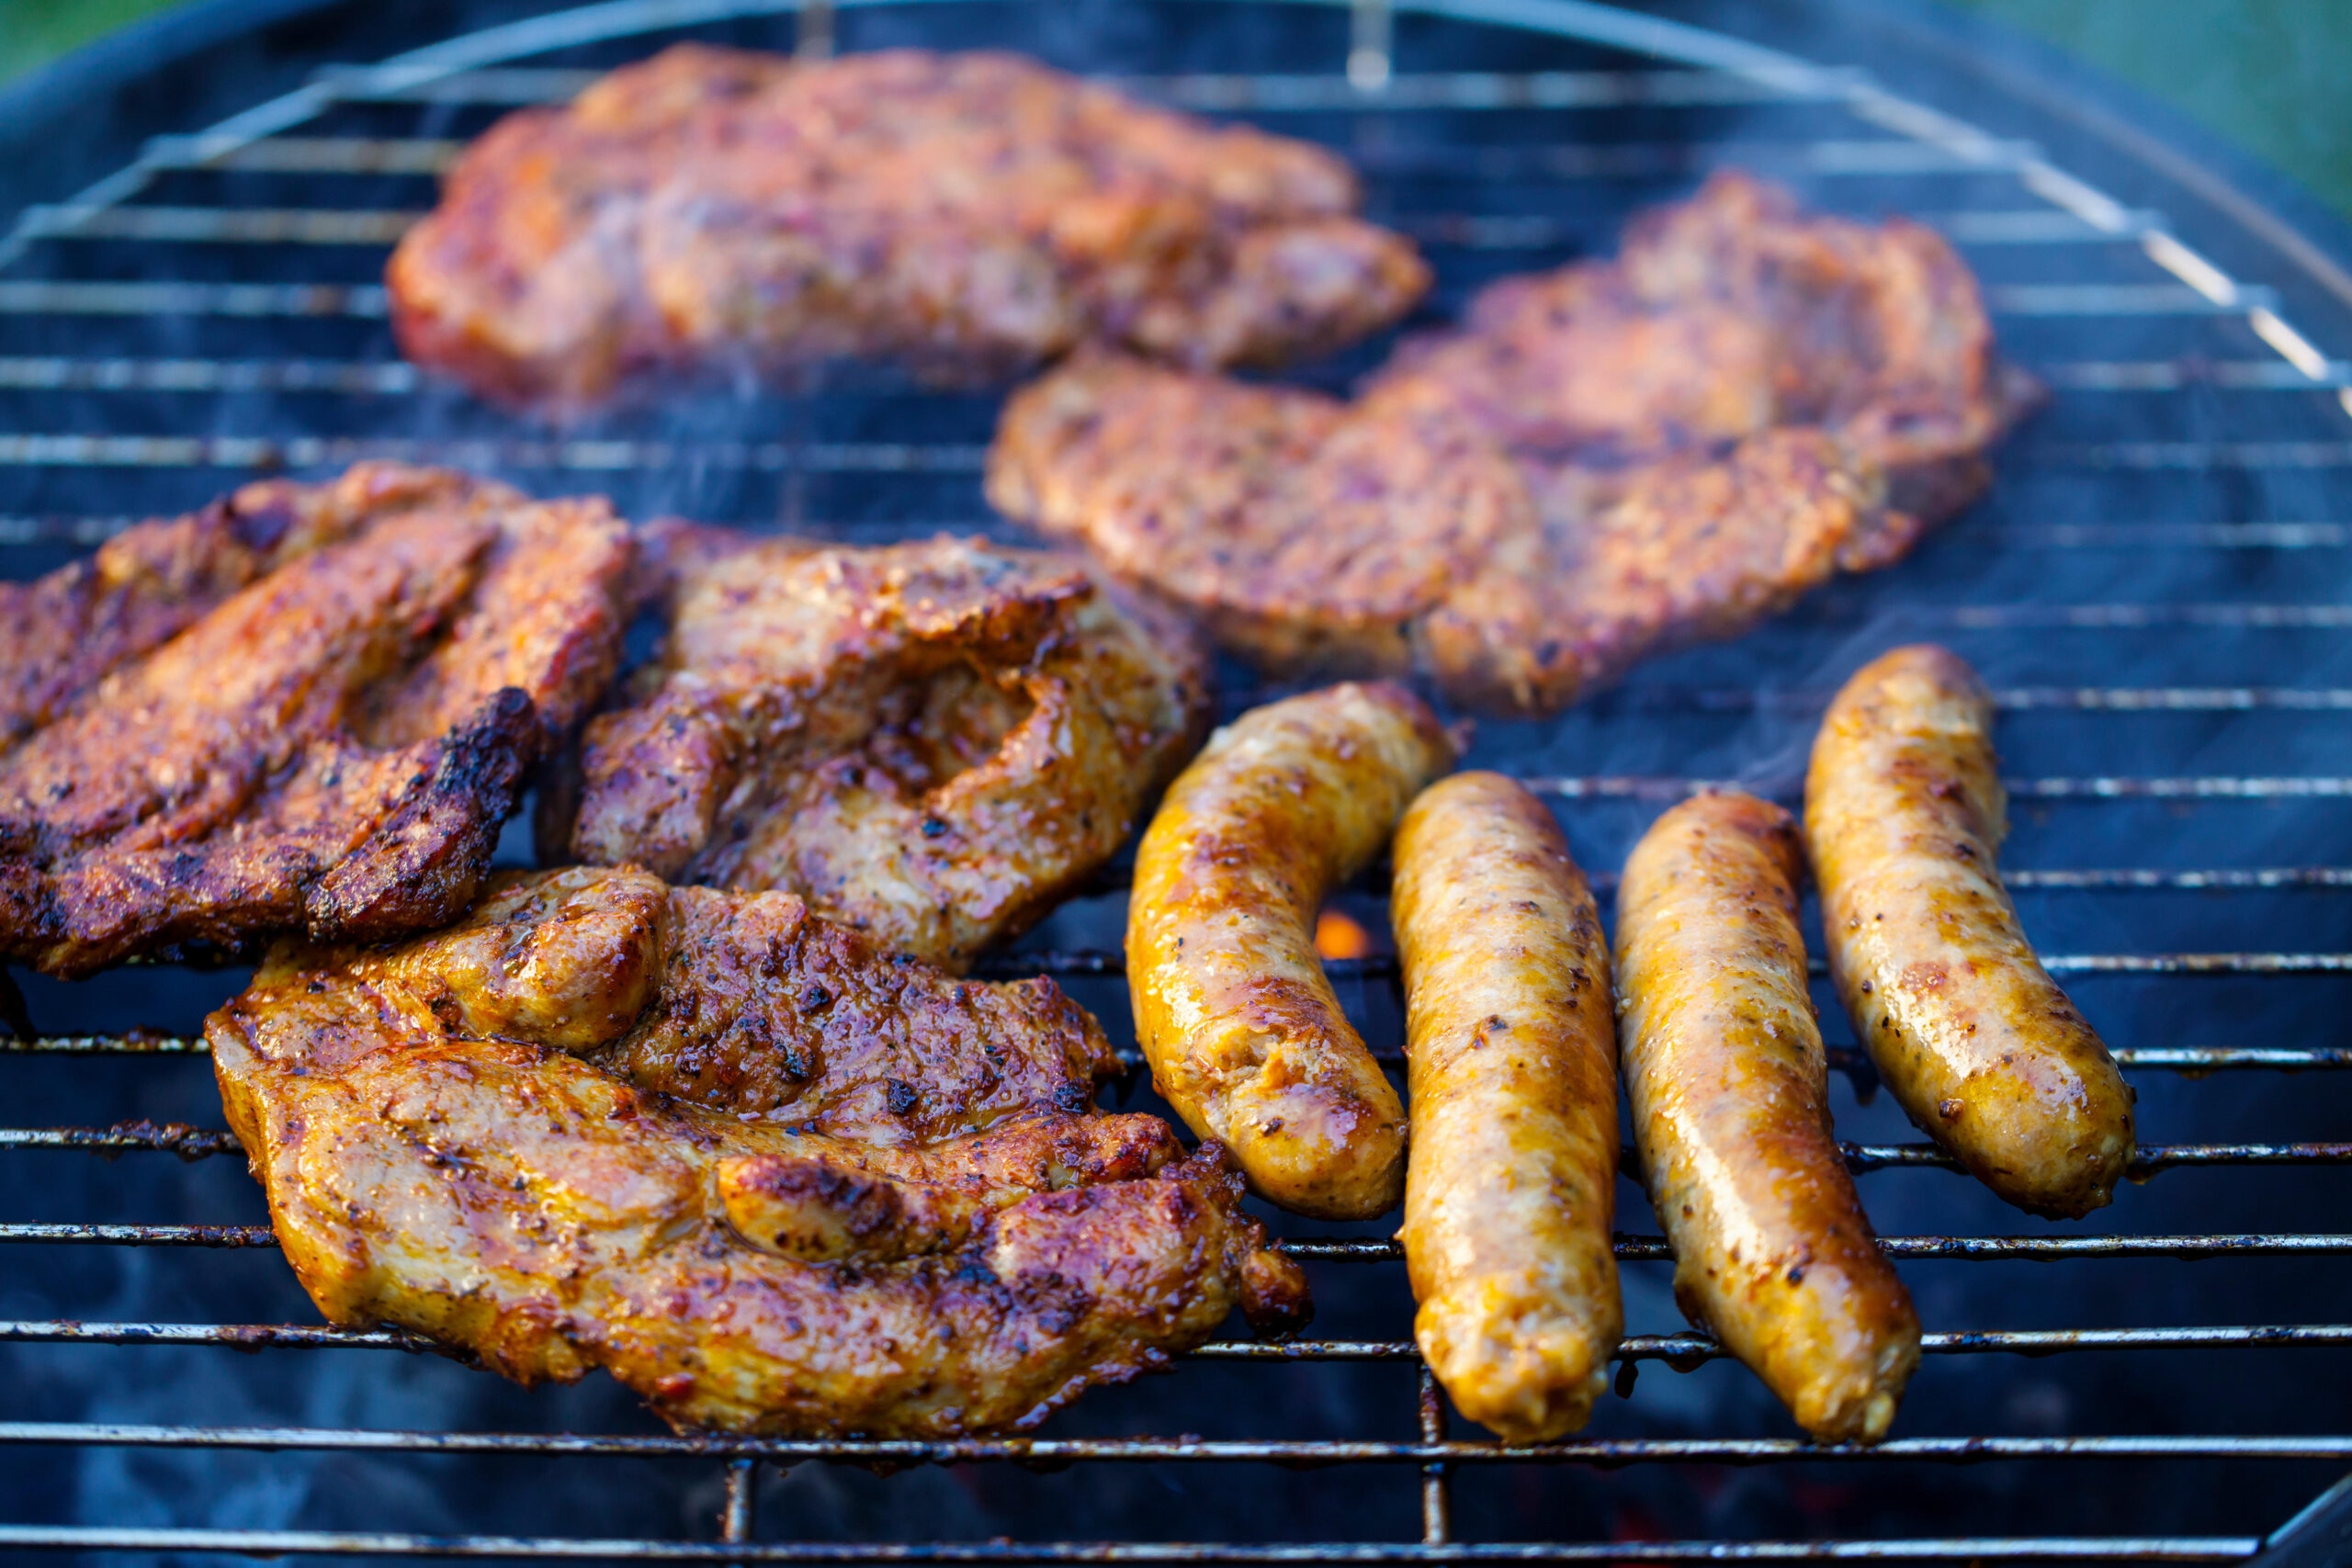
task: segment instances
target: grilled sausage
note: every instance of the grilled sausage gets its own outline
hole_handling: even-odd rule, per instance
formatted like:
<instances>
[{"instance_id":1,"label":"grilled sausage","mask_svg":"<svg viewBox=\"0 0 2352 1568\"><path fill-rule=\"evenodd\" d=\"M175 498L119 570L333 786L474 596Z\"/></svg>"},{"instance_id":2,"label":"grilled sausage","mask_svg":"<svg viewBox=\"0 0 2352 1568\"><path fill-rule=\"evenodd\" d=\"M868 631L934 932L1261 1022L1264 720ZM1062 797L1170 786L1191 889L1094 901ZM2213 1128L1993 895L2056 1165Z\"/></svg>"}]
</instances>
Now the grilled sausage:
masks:
<instances>
[{"instance_id":1,"label":"grilled sausage","mask_svg":"<svg viewBox=\"0 0 2352 1568\"><path fill-rule=\"evenodd\" d=\"M1830 706L1814 747L1806 789L1806 832L1821 888L1829 968L1843 1003L1890 1090L1913 1120L1999 1196L2036 1214L2075 1218L2107 1203L2133 1151L2132 1097L2106 1047L2035 957L1994 866L2005 829L2005 799L1989 736L1992 701L1972 669L1946 649L1920 645L1892 651L1857 671Z\"/></svg>"},{"instance_id":2,"label":"grilled sausage","mask_svg":"<svg viewBox=\"0 0 2352 1568\"><path fill-rule=\"evenodd\" d=\"M1623 1308L1610 1236L1619 1144L1609 954L1592 897L1550 812L1517 783L1491 773L1451 777L1425 791L1407 812L1396 835L1391 910L1407 990L1411 1134L1403 1239L1418 1309L1415 1333L1427 1361L1461 1412L1510 1441L1550 1441L1583 1426L1606 1382L1608 1361L1623 1334Z\"/></svg>"},{"instance_id":3,"label":"grilled sausage","mask_svg":"<svg viewBox=\"0 0 2352 1568\"><path fill-rule=\"evenodd\" d=\"M1756 1372L1807 1431L1823 1439L1871 1442L1884 1436L1919 1352L1919 1325L1907 1292L1877 1246L1830 1130L1825 1053L1808 995L1806 961L1796 917L1802 864L1796 824L1781 808L1741 794L1702 795L1670 810L1651 828L1628 861L1620 892L1616 954L1623 1058L1647 1190L1676 1254L1675 1292L1681 1309Z\"/></svg>"},{"instance_id":4,"label":"grilled sausage","mask_svg":"<svg viewBox=\"0 0 2352 1568\"><path fill-rule=\"evenodd\" d=\"M1402 687L1381 682L1339 685L1258 708L1218 731L1170 789L1137 849L1125 948L1138 1036L1160 1093L1198 1134L1226 1143L1259 1193L1291 1210L1325 1218L1366 1219L1395 1206L1403 1182L1406 1123L1398 1098L1346 1019L1313 950L1312 927L1328 891L1359 872L1383 847L1408 800L1453 761L1452 744L1427 706Z\"/></svg>"}]
</instances>

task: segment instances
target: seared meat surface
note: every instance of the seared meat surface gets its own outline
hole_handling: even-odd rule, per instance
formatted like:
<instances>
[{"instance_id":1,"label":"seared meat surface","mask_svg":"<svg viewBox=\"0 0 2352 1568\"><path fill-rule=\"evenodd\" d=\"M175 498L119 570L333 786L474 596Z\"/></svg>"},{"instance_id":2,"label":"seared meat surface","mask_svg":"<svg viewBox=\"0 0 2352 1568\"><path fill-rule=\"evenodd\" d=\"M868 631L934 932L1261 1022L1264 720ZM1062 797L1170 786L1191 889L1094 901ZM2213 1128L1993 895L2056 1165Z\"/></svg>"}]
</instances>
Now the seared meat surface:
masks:
<instances>
[{"instance_id":1,"label":"seared meat surface","mask_svg":"<svg viewBox=\"0 0 2352 1568\"><path fill-rule=\"evenodd\" d=\"M1004 374L1097 339L1193 366L1277 361L1351 340L1396 320L1427 288L1428 272L1408 242L1352 217L1359 193L1343 162L1305 143L1154 109L1015 56L893 51L817 63L684 44L595 83L568 107L513 114L472 146L449 175L441 206L403 239L386 275L403 351L493 397L563 408L596 402L643 367L884 356L948 378Z\"/></svg>"},{"instance_id":2,"label":"seared meat surface","mask_svg":"<svg viewBox=\"0 0 2352 1568\"><path fill-rule=\"evenodd\" d=\"M1193 750L1206 725L1210 671L1190 632L1169 614L1099 589L1077 558L952 538L873 549L751 538L725 530L665 524L648 546L671 626L662 655L639 672L633 704L594 720L586 731L571 852L591 864L639 864L676 882L797 892L822 916L867 931L876 944L962 971L985 946L1029 924L1118 850L1140 812Z\"/></svg>"},{"instance_id":3,"label":"seared meat surface","mask_svg":"<svg viewBox=\"0 0 2352 1568\"><path fill-rule=\"evenodd\" d=\"M0 952L60 975L80 975L122 957L195 942L233 950L269 931L302 929L322 939L381 940L447 921L470 902L529 766L605 689L616 665L631 539L600 500L533 503L514 491L450 473L371 463L325 485L257 484L193 517L134 526L88 562L11 589L0 672L8 722L0 755Z\"/></svg>"},{"instance_id":4,"label":"seared meat surface","mask_svg":"<svg viewBox=\"0 0 2352 1568\"><path fill-rule=\"evenodd\" d=\"M1008 515L1090 546L1114 572L1150 584L1199 612L1224 643L1277 670L1426 674L1463 702L1517 712L1555 711L1656 647L1741 631L1836 573L1886 566L1987 482L1984 455L2035 391L1997 360L1974 278L1939 236L1900 219L1873 226L1802 213L1784 193L1734 174L1629 226L1620 258L1496 284L1476 299L1465 330L1406 346L1353 403L1090 355L1023 391L1009 405L989 460L989 495Z\"/></svg>"},{"instance_id":5,"label":"seared meat surface","mask_svg":"<svg viewBox=\"0 0 2352 1568\"><path fill-rule=\"evenodd\" d=\"M1187 1158L1165 1122L1090 1112L1091 1082L1113 1064L1098 1026L1046 980L1001 987L958 981L879 953L789 896L668 888L639 871L583 870L503 879L459 927L389 952L282 943L246 994L209 1020L207 1033L232 1124L247 1149L288 1259L322 1312L339 1325L395 1324L434 1335L518 1381L570 1380L602 1366L682 1428L927 1438L1033 1425L1090 1385L1123 1380L1206 1337L1238 1304L1266 1327L1304 1318L1304 1278L1239 1211L1240 1181L1215 1144Z\"/></svg>"}]
</instances>

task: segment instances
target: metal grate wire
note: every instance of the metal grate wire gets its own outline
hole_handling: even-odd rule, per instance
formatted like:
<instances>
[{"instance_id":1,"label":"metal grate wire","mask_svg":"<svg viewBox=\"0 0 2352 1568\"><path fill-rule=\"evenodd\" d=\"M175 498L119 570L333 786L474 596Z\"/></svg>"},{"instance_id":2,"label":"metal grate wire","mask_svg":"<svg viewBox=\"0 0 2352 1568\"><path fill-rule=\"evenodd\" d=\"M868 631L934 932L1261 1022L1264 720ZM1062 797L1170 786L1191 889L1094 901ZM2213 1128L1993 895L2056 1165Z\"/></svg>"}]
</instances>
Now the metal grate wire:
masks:
<instances>
[{"instance_id":1,"label":"metal grate wire","mask_svg":"<svg viewBox=\"0 0 2352 1568\"><path fill-rule=\"evenodd\" d=\"M690 434L418 433L447 393L389 354L375 261L417 213L458 146L450 119L564 97L598 73L567 63L571 52L795 12L794 0L611 0L432 45L377 66L332 64L296 92L198 135L159 137L123 172L70 201L24 209L0 247L0 391L120 398L104 428L45 428L21 396L0 422L0 544L32 569L251 474L334 468L367 456L456 464L580 486L728 474L855 486L870 518L786 508L772 522L869 538L987 525L970 484L983 450L969 438L715 439ZM1989 304L2053 388L2157 412L2192 399L2288 406L2292 393L2352 405L2352 369L2288 322L2284 292L2233 277L2156 210L2105 195L2023 141L1976 130L1871 81L1674 22L1566 0L1354 0L1344 53L1305 69L1127 76L1134 91L1192 109L1351 132L1382 217L1487 275L1606 240L1591 194L1737 163L1836 192L1887 185L1987 269ZM718 1540L0 1524L0 1546L61 1551L836 1562L2243 1560L2261 1547L2254 1535L1489 1542L1454 1502L1460 1472L1479 1467L2244 1461L2352 1465L2352 1436L2133 1435L1903 1437L1871 1450L1754 1437L1596 1438L1517 1450L1449 1434L1446 1406L1409 1341L1368 1337L1203 1347L1195 1363L1392 1362L1415 1367L1409 1440L1076 1437L914 1442L37 1421L0 1421L0 1445L49 1448L685 1458L721 1465ZM2352 604L2275 596L2346 581L2335 558L2352 539L2314 501L2290 515L2154 516L2143 485L2173 476L2236 475L2239 497L2352 467L2335 425L2272 433L2253 436L2025 435L1992 511L1951 547L2064 558L2162 548L2301 563L2240 595L2219 571L2212 596L1907 604L1904 623L1925 636L2078 638L2072 681L2003 686L1999 705L2018 720L2238 716L2324 726L2352 714L2352 686L2232 674L2198 684L2111 679L2128 638L2225 632L2303 639L2322 666L2352 622ZM1313 1543L763 1541L754 1510L763 1466L811 1460L877 1464L1370 1464L1419 1470L1419 1540ZM2238 813L2301 809L2352 795L2352 771L2227 772L2187 748L2167 766L2020 774L2008 784L2021 810L2194 812L2199 836L2227 843ZM2352 1233L2249 1232L1887 1235L1894 1258L1986 1264L2352 1255ZM2352 1348L2352 1324L2276 1323L1932 1332L1930 1358ZM0 1343L276 1350L431 1350L412 1334L295 1324L0 1319ZM2023 865L2012 884L2050 895L2236 899L2352 888L2352 865ZM2058 953L2049 967L2085 981L2281 985L2352 973L2352 953L2313 947ZM1818 709L1821 690L1676 678L1602 696L1595 713L1798 722ZM1408 20L1619 51L1608 70L1415 70ZM2344 1069L2352 1047L2260 1038L2211 1044L2155 1036L2118 1052L2134 1076ZM144 1119L103 1126L0 1127L0 1152L227 1157L242 1152L225 1131ZM266 1225L131 1222L0 1223L0 1244L268 1250ZM2352 1165L2352 1143L2240 1140L2149 1145L2132 1173ZM1566 807L1657 806L1708 782L1678 773L1564 773L1535 763L1513 771ZM0 1055L110 1062L201 1055L200 1038L96 1032L18 1037ZM1070 945L999 954L982 971L1106 985L1104 1011L1118 1009L1116 952ZM1770 134L1588 135L1614 114L1728 110L1776 115ZM1723 1355L1703 1334L1634 1334L1619 1351L1621 1393L1647 1361L1688 1369ZM1282 1245L1317 1265L1394 1265L1399 1249L1381 1237L1294 1235ZM269 431L214 423L211 399L295 396L311 414ZM2007 501L2052 482L2109 494L2090 521L2050 521ZM1532 139L1463 130L1460 146L1385 133L1393 126L1506 119L1554 113ZM1880 626L1886 614L1868 584L1797 615L1812 629ZM1855 1170L1951 1167L1924 1143L1848 1143ZM830 4L801 14L804 52L829 51L840 22ZM1391 958L1334 962L1341 981L1393 984ZM1875 1080L1858 1051L1835 1046L1832 1061L1864 1093ZM1660 1237L1619 1235L1628 1263L1667 1259ZM1767 770L1724 781L1787 796L1795 784ZM1456 208L1413 207L1436 175ZM1532 191L1514 211L1485 211L1498 193ZM873 0L843 10L920 13Z\"/></svg>"}]
</instances>

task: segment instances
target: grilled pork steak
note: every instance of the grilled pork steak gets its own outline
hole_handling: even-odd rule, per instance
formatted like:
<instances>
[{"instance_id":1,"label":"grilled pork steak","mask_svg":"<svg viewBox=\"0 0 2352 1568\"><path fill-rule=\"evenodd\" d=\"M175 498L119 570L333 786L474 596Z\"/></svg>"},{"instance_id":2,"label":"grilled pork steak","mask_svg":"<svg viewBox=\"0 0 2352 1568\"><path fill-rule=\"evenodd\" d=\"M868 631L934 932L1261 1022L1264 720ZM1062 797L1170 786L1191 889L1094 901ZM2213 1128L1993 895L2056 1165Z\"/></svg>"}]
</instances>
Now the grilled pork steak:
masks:
<instances>
[{"instance_id":1,"label":"grilled pork steak","mask_svg":"<svg viewBox=\"0 0 2352 1568\"><path fill-rule=\"evenodd\" d=\"M469 903L529 765L605 690L617 660L621 588L633 551L626 530L599 501L533 503L512 491L450 473L370 463L328 484L258 483L190 518L138 525L82 564L6 589L0 678L8 726L0 761L0 951L58 975L80 975L128 955L196 942L235 950L263 933L293 929L340 940L379 940L447 921Z\"/></svg>"},{"instance_id":2,"label":"grilled pork steak","mask_svg":"<svg viewBox=\"0 0 2352 1568\"><path fill-rule=\"evenodd\" d=\"M742 889L789 888L823 916L867 931L877 944L962 971L985 946L1028 925L1117 851L1142 809L1190 754L1206 727L1210 671L1190 631L1165 613L1100 589L1075 558L956 538L856 549L671 523L649 536L650 575L661 583L670 630L662 654L639 673L633 703L592 721L585 734L570 850L590 864L639 864L673 880ZM567 837L559 811L548 823L555 844Z\"/></svg>"},{"instance_id":3,"label":"grilled pork steak","mask_svg":"<svg viewBox=\"0 0 2352 1568\"><path fill-rule=\"evenodd\" d=\"M513 114L468 150L449 176L441 206L403 239L387 271L397 333L407 355L503 400L570 409L602 400L632 370L735 360L771 364L879 355L952 379L1002 374L1100 339L1195 366L1277 361L1351 340L1396 320L1428 286L1428 272L1408 242L1352 217L1359 194L1343 162L1307 144L1150 108L1012 55L885 51L811 65L775 56L683 45L596 82L568 107Z\"/></svg>"},{"instance_id":4,"label":"grilled pork steak","mask_svg":"<svg viewBox=\"0 0 2352 1568\"><path fill-rule=\"evenodd\" d=\"M1974 278L1939 236L1900 219L1874 226L1802 213L1785 193L1734 174L1629 227L1620 258L1495 284L1475 301L1466 329L1406 346L1353 403L1091 355L1030 387L1010 403L989 458L989 495L1009 515L1090 546L1105 565L1197 609L1224 643L1278 670L1427 674L1460 701L1507 711L1553 712L1662 644L1741 631L1838 571L1870 570L1900 558L1927 526L1973 500L1988 479L1983 455L2036 393L2029 380L1998 362Z\"/></svg>"},{"instance_id":5,"label":"grilled pork steak","mask_svg":"<svg viewBox=\"0 0 2352 1568\"><path fill-rule=\"evenodd\" d=\"M577 871L503 880L462 925L389 953L281 944L246 994L208 1021L207 1034L231 1122L249 1154L288 1259L322 1313L338 1325L391 1323L434 1335L524 1382L608 1370L677 1427L791 1434L933 1438L1034 1425L1088 1386L1122 1381L1207 1337L1237 1304L1268 1327L1305 1315L1304 1279L1239 1210L1240 1182L1215 1144L1189 1157L1156 1117L1091 1113L1091 1080L1113 1064L1099 1026L1047 981L986 987L899 962L811 916L797 897L668 888L638 871Z\"/></svg>"}]
</instances>

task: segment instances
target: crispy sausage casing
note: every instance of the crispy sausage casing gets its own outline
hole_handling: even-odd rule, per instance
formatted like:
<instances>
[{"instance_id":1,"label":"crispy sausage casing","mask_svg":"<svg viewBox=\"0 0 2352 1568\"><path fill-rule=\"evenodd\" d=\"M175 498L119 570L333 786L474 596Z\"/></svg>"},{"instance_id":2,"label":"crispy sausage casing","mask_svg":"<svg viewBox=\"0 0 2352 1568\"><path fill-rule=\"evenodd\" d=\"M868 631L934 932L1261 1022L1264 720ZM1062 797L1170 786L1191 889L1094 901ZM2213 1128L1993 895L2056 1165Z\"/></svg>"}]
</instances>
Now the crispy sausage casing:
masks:
<instances>
[{"instance_id":1,"label":"crispy sausage casing","mask_svg":"<svg viewBox=\"0 0 2352 1568\"><path fill-rule=\"evenodd\" d=\"M1623 1065L1649 1196L1675 1249L1677 1302L1758 1375L1808 1431L1824 1439L1874 1441L1884 1436L1919 1352L1919 1325L1907 1292L1878 1247L1830 1131L1825 1053L1807 992L1807 966L1797 919L1801 862L1796 824L1782 809L1742 794L1701 795L1662 816L1633 852L1621 886L1616 954Z\"/></svg>"},{"instance_id":2,"label":"crispy sausage casing","mask_svg":"<svg viewBox=\"0 0 2352 1568\"><path fill-rule=\"evenodd\" d=\"M1258 1191L1283 1207L1325 1218L1369 1218L1395 1206L1403 1182L1406 1126L1400 1100L1344 1016L1313 948L1312 929L1324 897L1379 852L1409 799L1454 761L1450 741L1426 705L1400 686L1345 683L1256 709L1217 732L1170 790L1137 849L1125 949L1138 1035L1160 1093L1199 1134L1226 1142Z\"/></svg>"},{"instance_id":3,"label":"crispy sausage casing","mask_svg":"<svg viewBox=\"0 0 2352 1568\"><path fill-rule=\"evenodd\" d=\"M1972 669L1947 649L1921 645L1892 651L1857 671L1831 705L1814 747L1806 789L1806 833L1821 891L1829 966L1841 999L1890 1089L1913 1120L2001 1197L2034 1213L2074 1218L2108 1203L2133 1150L2132 1096L2107 1048L2036 958L1995 868L2006 808L1990 738L1992 701Z\"/></svg>"},{"instance_id":4,"label":"crispy sausage casing","mask_svg":"<svg viewBox=\"0 0 2352 1568\"><path fill-rule=\"evenodd\" d=\"M1623 1326L1611 1233L1619 1141L1608 950L1592 897L1549 810L1514 781L1479 772L1442 781L1419 795L1397 829L1391 908L1407 987L1411 1131L1403 1239L1418 1307L1416 1336L1431 1369L1463 1413L1511 1441L1549 1441L1585 1425Z\"/></svg>"}]
</instances>

